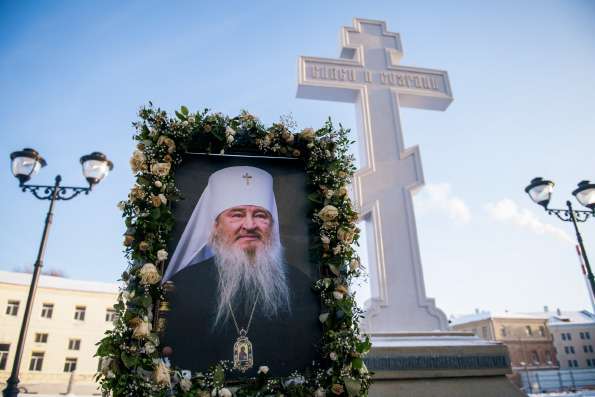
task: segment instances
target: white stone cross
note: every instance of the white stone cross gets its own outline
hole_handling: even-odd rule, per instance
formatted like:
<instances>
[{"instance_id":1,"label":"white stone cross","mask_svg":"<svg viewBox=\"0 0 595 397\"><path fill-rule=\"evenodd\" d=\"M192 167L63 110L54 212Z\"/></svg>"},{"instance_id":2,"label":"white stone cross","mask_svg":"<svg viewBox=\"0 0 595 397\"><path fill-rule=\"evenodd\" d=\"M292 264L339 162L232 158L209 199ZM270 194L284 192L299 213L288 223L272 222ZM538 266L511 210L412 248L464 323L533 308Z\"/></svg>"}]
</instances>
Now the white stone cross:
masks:
<instances>
[{"instance_id":1,"label":"white stone cross","mask_svg":"<svg viewBox=\"0 0 595 397\"><path fill-rule=\"evenodd\" d=\"M305 57L299 58L298 97L355 103L358 117L359 129L358 133L362 166L354 177L354 192L356 201L360 207L362 219L368 222L369 272L372 298L367 305L366 331L372 334L418 331L447 330L447 320L443 312L436 308L434 300L426 297L411 193L423 185L424 182L418 146L404 148L399 112L400 106L437 110L445 110L453 99L446 71L399 66L402 50L399 34L388 32L384 22L355 18L353 27L344 27L341 32L342 50L340 59Z\"/></svg>"}]
</instances>

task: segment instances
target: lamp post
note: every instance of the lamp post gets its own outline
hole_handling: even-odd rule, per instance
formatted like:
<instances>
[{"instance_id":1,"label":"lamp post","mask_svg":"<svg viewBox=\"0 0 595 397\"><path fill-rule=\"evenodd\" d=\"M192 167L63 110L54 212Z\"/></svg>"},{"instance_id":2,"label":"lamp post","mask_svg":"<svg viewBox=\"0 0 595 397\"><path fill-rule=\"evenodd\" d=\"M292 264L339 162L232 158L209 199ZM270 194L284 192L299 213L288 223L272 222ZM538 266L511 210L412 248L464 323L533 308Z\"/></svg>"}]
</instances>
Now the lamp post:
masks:
<instances>
[{"instance_id":1,"label":"lamp post","mask_svg":"<svg viewBox=\"0 0 595 397\"><path fill-rule=\"evenodd\" d=\"M590 265L580 232L577 224L586 221L587 219L595 217L595 185L586 180L579 182L577 187L572 193L580 204L588 208L590 211L580 210L574 210L570 201L566 201L567 209L553 209L548 207L553 192L554 182L539 177L531 180L530 184L524 190L534 202L542 206L549 215L556 215L561 221L572 222L576 236L587 272L587 277L589 282L591 297L595 296L595 278L591 269Z\"/></svg>"},{"instance_id":2,"label":"lamp post","mask_svg":"<svg viewBox=\"0 0 595 397\"><path fill-rule=\"evenodd\" d=\"M82 172L88 183L88 187L61 186L61 176L57 174L53 185L30 185L25 183L38 173L40 169L46 165L46 161L35 150L27 148L10 154L13 175L19 180L19 186L23 192L30 191L37 199L50 201L40 245L35 263L26 305L14 358L11 374L7 381L7 385L3 392L3 397L18 397L19 372L26 335L39 278L43 264L49 231L53 218L53 210L55 202L59 200L70 200L82 193L88 194L92 189L98 183L113 169L113 165L103 153L95 152L81 157Z\"/></svg>"}]
</instances>

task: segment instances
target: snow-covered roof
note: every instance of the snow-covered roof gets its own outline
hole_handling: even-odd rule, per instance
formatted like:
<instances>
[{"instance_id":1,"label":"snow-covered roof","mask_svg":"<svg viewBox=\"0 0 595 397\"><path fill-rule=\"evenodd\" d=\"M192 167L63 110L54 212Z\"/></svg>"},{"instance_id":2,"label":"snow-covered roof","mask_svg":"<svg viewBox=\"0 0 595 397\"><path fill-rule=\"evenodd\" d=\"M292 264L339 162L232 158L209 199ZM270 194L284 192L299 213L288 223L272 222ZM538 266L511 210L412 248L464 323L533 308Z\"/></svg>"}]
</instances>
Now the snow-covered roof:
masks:
<instances>
[{"instance_id":1,"label":"snow-covered roof","mask_svg":"<svg viewBox=\"0 0 595 397\"><path fill-rule=\"evenodd\" d=\"M536 320L544 320L549 317L544 313L512 313L508 312L500 313L492 313L488 311L482 311L477 313L465 315L453 316L450 319L450 326L465 324L489 319L517 319L521 320L525 319Z\"/></svg>"},{"instance_id":2,"label":"snow-covered roof","mask_svg":"<svg viewBox=\"0 0 595 397\"><path fill-rule=\"evenodd\" d=\"M41 275L39 280L38 287L43 288L92 292L117 294L119 285L116 283L109 283L93 281L77 280L60 277ZM0 283L8 284L30 286L32 274L27 273L0 271Z\"/></svg>"},{"instance_id":3,"label":"snow-covered roof","mask_svg":"<svg viewBox=\"0 0 595 397\"><path fill-rule=\"evenodd\" d=\"M547 320L548 325L575 324L595 324L595 315L585 310L581 311L553 311L543 312L521 313L492 313L488 311L483 311L473 314L454 316L450 317L450 326L465 324L488 319L526 319L537 320L535 319Z\"/></svg>"}]
</instances>

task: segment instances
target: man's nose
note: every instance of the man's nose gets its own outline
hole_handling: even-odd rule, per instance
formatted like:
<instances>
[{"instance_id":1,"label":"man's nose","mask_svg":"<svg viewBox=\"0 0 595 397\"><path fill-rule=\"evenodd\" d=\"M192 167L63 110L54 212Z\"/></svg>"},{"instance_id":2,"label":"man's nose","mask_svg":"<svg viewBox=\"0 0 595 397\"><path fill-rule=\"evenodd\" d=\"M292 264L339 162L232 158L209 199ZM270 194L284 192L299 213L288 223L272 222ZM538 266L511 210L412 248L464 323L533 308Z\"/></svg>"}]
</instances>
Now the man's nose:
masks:
<instances>
[{"instance_id":1,"label":"man's nose","mask_svg":"<svg viewBox=\"0 0 595 397\"><path fill-rule=\"evenodd\" d=\"M242 222L242 227L247 230L251 230L255 228L256 226L254 218L250 215L247 215L244 219L243 224Z\"/></svg>"}]
</instances>

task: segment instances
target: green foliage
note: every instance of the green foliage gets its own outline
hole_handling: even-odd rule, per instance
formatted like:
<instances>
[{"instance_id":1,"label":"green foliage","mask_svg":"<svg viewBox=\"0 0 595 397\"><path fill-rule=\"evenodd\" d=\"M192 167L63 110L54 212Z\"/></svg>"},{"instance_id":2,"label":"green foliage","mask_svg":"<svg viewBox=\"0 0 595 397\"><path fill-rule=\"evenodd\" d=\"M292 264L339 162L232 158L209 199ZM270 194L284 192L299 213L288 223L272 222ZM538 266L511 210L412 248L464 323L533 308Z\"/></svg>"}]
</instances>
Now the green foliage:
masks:
<instances>
[{"instance_id":1,"label":"green foliage","mask_svg":"<svg viewBox=\"0 0 595 397\"><path fill-rule=\"evenodd\" d=\"M162 110L150 104L139 111L139 120L135 122L137 149L129 161L136 180L127 200L119 202L126 229L124 240L124 252L129 262L121 277L124 285L114 308L117 314L114 328L99 342L96 355L102 357L102 368L97 378L103 390L116 396L208 396L214 391L221 395L230 390L237 396L311 396L315 393L340 396L366 396L372 378L362 359L371 348L369 337L360 334L358 323L362 313L349 289L351 279L360 275L359 259L353 248L359 236L357 225L358 215L349 197L348 187L355 168L349 149L348 131L339 125L337 129L329 119L319 130L307 129L294 133L295 123L287 118L266 128L256 117L245 111L233 118L204 110L192 113L183 105L172 119ZM271 377L267 370L259 370L258 376L233 387L226 384L225 373L231 369L225 362L215 363L210 371L185 378L177 368L164 366L159 338L158 305L166 299L159 280L167 262L166 247L174 225L171 204L182 198L175 184L175 172L182 164L183 154L188 150L210 153L248 152L259 155L300 158L304 163L308 183L313 235L312 256L320 267L321 278L312 286L320 295L324 314L321 318L323 333L320 361L312 367L286 378Z\"/></svg>"}]
</instances>

